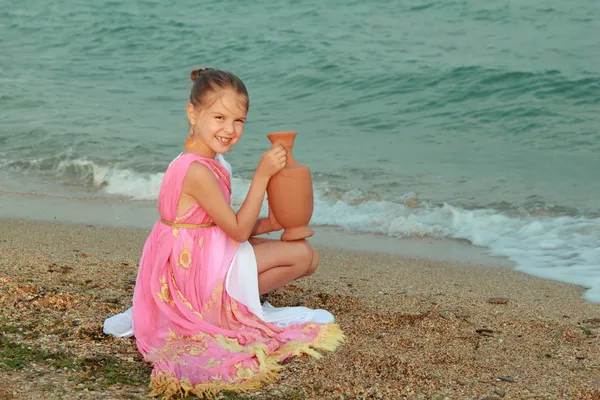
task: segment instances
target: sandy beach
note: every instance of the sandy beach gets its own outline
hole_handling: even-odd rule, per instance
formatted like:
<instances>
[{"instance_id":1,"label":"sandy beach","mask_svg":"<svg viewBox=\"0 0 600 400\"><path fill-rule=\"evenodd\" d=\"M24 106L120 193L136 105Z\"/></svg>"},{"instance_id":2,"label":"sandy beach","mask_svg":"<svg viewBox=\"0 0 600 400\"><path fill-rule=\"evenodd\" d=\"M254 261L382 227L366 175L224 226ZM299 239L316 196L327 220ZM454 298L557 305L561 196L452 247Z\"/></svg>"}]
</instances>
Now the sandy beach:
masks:
<instances>
[{"instance_id":1,"label":"sandy beach","mask_svg":"<svg viewBox=\"0 0 600 400\"><path fill-rule=\"evenodd\" d=\"M324 308L334 313L348 340L339 350L320 359L304 357L287 362L280 381L254 393L243 395L224 394L222 398L303 399L600 399L600 305L583 301L583 288L528 276L505 267L453 261L436 261L379 252L356 252L319 246L322 256L321 266L313 276L299 280L266 297L275 306L303 305ZM147 385L151 368L141 360L133 339L119 339L102 334L103 319L130 307L139 258L148 230L0 219L0 380L0 399L143 399L149 392Z\"/></svg>"}]
</instances>

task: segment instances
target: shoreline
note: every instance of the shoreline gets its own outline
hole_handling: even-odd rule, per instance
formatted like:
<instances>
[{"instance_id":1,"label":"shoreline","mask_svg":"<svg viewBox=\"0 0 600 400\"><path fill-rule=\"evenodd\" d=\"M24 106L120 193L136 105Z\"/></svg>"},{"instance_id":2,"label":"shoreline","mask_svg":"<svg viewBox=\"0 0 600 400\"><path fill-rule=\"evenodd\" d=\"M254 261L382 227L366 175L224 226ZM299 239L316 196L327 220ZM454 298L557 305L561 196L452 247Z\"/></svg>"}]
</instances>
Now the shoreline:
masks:
<instances>
[{"instance_id":1,"label":"shoreline","mask_svg":"<svg viewBox=\"0 0 600 400\"><path fill-rule=\"evenodd\" d=\"M76 198L50 195L42 193L20 193L0 191L0 220L10 220L41 221L80 225L92 225L100 227L150 230L158 217L155 201L146 201L89 196ZM400 238L365 232L343 230L340 228L328 226L311 226L316 234L308 240L318 245L343 250L356 250L380 253L386 253L442 261L470 262L485 265L514 267L513 263L503 257L489 255L487 248L476 246L464 240L434 238L430 237L412 238ZM276 239L280 233L272 233L264 236ZM90 208L95 211L90 214Z\"/></svg>"},{"instance_id":2,"label":"shoreline","mask_svg":"<svg viewBox=\"0 0 600 400\"><path fill-rule=\"evenodd\" d=\"M509 398L597 399L600 394L597 384L600 368L600 305L584 301L582 287L531 276L505 267L467 262L443 261L386 253L337 249L316 244L321 254L321 265L315 274L267 295L267 300L276 307L302 305L330 310L348 338L345 345L321 359L305 357L287 362L280 381L248 395L226 398L321 399L353 398L470 399L503 393ZM0 301L1 335L4 362L0 375L14 391L13 398L96 398L145 399L150 368L141 360L133 339L118 339L102 334L103 319L130 307L139 258L148 231L144 229L115 228L53 222L0 220Z\"/></svg>"}]
</instances>

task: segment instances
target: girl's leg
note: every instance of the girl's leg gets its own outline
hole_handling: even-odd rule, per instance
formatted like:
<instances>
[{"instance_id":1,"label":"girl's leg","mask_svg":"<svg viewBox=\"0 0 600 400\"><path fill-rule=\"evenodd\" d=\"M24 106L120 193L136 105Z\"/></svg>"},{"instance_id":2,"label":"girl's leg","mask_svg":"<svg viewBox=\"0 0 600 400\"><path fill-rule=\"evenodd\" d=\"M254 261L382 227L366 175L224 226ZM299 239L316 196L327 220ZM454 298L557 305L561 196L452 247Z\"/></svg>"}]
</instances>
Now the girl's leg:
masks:
<instances>
[{"instance_id":1,"label":"girl's leg","mask_svg":"<svg viewBox=\"0 0 600 400\"><path fill-rule=\"evenodd\" d=\"M320 260L320 256L318 252L313 247L312 252L312 258L311 263L307 272L304 276L308 276L312 274L317 268L319 264Z\"/></svg>"},{"instance_id":2,"label":"girl's leg","mask_svg":"<svg viewBox=\"0 0 600 400\"><path fill-rule=\"evenodd\" d=\"M292 281L300 277L309 275L316 270L319 260L319 255L308 242L304 240L289 242L259 238L251 238L250 242L253 246L258 266L259 291L261 295L279 288Z\"/></svg>"}]
</instances>

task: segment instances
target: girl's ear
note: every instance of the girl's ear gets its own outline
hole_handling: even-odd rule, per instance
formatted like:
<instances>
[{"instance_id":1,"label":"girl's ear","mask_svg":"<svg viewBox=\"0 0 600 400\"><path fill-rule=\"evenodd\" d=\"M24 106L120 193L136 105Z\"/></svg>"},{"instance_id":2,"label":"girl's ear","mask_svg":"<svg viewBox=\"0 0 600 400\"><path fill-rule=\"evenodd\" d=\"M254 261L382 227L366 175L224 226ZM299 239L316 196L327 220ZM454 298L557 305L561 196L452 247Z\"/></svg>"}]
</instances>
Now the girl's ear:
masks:
<instances>
[{"instance_id":1,"label":"girl's ear","mask_svg":"<svg viewBox=\"0 0 600 400\"><path fill-rule=\"evenodd\" d=\"M193 104L189 103L188 103L186 107L186 112L190 125L195 125L196 123L196 110Z\"/></svg>"}]
</instances>

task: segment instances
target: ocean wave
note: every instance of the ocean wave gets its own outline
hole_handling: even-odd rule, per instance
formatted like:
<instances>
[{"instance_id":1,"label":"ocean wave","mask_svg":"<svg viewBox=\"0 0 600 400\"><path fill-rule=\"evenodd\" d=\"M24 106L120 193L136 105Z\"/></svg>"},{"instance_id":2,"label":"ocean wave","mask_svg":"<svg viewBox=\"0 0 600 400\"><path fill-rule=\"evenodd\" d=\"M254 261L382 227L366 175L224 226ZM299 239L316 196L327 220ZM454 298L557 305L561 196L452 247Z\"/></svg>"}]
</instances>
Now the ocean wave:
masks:
<instances>
[{"instance_id":1,"label":"ocean wave","mask_svg":"<svg viewBox=\"0 0 600 400\"><path fill-rule=\"evenodd\" d=\"M86 158L70 158L70 152L66 152L51 157L28 160L22 160L0 163L0 167L26 174L34 174L52 179L70 185L87 187L109 195L114 195L137 200L152 200L157 198L164 173L143 173L124 168L99 164Z\"/></svg>"},{"instance_id":2,"label":"ocean wave","mask_svg":"<svg viewBox=\"0 0 600 400\"><path fill-rule=\"evenodd\" d=\"M99 165L85 158L70 159L68 151L56 156L26 160L8 161L0 165L1 167L25 173L33 173L63 181L67 180L73 183L100 187L105 183L105 179L109 171L108 167Z\"/></svg>"},{"instance_id":3,"label":"ocean wave","mask_svg":"<svg viewBox=\"0 0 600 400\"><path fill-rule=\"evenodd\" d=\"M425 202L420 204L409 196L398 202L370 201L352 205L345 198L334 202L327 200L317 191L313 221L314 225L331 225L350 230L376 233L396 237L430 237L468 240L473 245L487 247L492 255L506 258L515 263L517 270L536 276L578 285L588 288L584 298L600 304L600 218L590 218L567 216L508 215L492 209L469 210L447 204L436 206Z\"/></svg>"},{"instance_id":4,"label":"ocean wave","mask_svg":"<svg viewBox=\"0 0 600 400\"><path fill-rule=\"evenodd\" d=\"M420 79L425 86L441 88L450 85L455 96L451 100L455 102L468 101L472 99L492 96L499 97L503 99L516 98L529 93L540 99L556 97L587 102L594 105L598 100L597 89L600 85L600 76L593 74L586 76L570 76L557 70L531 71L512 70L497 68L489 68L478 66L462 66L443 71L431 71L421 74ZM455 86L459 83L463 86Z\"/></svg>"}]
</instances>

